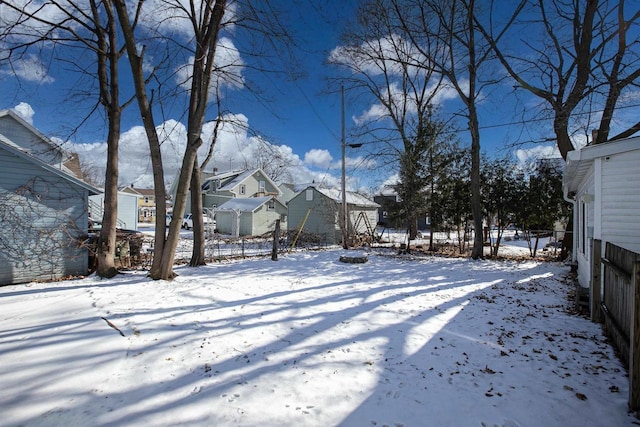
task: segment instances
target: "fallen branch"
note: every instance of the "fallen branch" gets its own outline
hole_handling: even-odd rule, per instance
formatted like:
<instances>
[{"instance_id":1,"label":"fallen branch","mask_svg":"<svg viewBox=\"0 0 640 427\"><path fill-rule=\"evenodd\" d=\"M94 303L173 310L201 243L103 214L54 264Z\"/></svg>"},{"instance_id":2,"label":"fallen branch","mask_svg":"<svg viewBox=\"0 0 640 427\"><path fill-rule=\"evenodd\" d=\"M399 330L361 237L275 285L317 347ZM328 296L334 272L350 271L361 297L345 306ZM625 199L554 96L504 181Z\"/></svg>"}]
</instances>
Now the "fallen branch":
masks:
<instances>
[{"instance_id":1,"label":"fallen branch","mask_svg":"<svg viewBox=\"0 0 640 427\"><path fill-rule=\"evenodd\" d=\"M116 326L110 321L106 318L105 317L101 317L110 327L119 332L122 337L125 337L125 334Z\"/></svg>"}]
</instances>

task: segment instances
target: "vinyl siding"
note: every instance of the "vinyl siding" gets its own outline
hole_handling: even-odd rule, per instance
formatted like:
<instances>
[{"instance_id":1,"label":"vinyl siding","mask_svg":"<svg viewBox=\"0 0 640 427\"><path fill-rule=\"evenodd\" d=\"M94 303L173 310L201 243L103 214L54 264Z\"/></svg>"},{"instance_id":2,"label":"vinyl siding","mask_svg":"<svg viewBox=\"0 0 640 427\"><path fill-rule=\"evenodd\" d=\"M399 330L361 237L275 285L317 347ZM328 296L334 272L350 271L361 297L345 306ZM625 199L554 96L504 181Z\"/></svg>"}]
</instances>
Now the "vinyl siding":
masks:
<instances>
[{"instance_id":1,"label":"vinyl siding","mask_svg":"<svg viewBox=\"0 0 640 427\"><path fill-rule=\"evenodd\" d=\"M602 159L602 240L611 242L626 249L640 253L640 167L640 149L620 154L609 156Z\"/></svg>"},{"instance_id":2,"label":"vinyl siding","mask_svg":"<svg viewBox=\"0 0 640 427\"><path fill-rule=\"evenodd\" d=\"M0 133L22 148L26 150L33 156L55 167L59 167L62 157L61 152L50 145L48 142L44 141L30 130L26 128L21 124L17 122L9 115L0 117Z\"/></svg>"},{"instance_id":3,"label":"vinyl siding","mask_svg":"<svg viewBox=\"0 0 640 427\"><path fill-rule=\"evenodd\" d=\"M86 234L88 219L86 201L88 197L87 190L28 161L0 149L0 205L4 205L0 214L0 285L27 282L37 280L48 280L73 275L86 274L88 265L87 250L80 244Z\"/></svg>"}]
</instances>

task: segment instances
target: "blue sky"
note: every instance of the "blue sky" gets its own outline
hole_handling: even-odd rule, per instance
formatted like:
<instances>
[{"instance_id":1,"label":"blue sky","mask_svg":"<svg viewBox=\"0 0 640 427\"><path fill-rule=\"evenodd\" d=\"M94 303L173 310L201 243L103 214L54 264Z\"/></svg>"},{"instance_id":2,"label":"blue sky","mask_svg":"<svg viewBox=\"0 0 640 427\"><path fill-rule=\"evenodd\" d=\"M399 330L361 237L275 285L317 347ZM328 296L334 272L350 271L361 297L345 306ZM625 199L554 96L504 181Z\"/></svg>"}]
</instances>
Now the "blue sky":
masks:
<instances>
[{"instance_id":1,"label":"blue sky","mask_svg":"<svg viewBox=\"0 0 640 427\"><path fill-rule=\"evenodd\" d=\"M225 95L224 107L262 136L267 143L280 148L296 168L291 180L298 182L323 181L333 186L339 181L341 104L340 93L330 89L326 79L339 71L325 62L330 51L338 46L340 34L349 21L354 18L355 2L335 0L311 6L316 2L294 1L285 18L299 44L295 49L296 63L283 65L301 73L302 77L292 80L289 75L256 73L249 67L243 70L244 77L258 86L270 101L258 101L244 91L230 88ZM99 169L104 158L106 129L99 114L73 134L69 131L78 126L90 103L77 94L93 84L85 78L79 83L77 74L69 71L70 66L50 61L51 51L43 49L39 54L26 58L23 68L9 70L5 64L0 66L0 109L17 108L44 134L72 142L64 145L79 152L83 160ZM480 104L483 150L490 155L501 157L514 151L506 148L507 144L553 136L547 122L524 132L509 86L493 88ZM134 102L127 110L122 128L121 159L121 184L136 182L140 187L152 183L148 161L143 160L146 141L141 131L137 107ZM366 146L361 150L347 150L349 186L354 189L375 189L394 175L395 171L365 159L367 152ZM220 170L241 168L249 164L259 145L251 135L229 130L217 149L215 166ZM348 135L353 125L352 117L359 116L372 105L347 93L345 112ZM182 148L180 140L182 133L176 132L171 139L176 140L174 148L165 147L165 162L169 178L176 173ZM456 101L445 101L441 107L445 117L460 108ZM184 122L177 108L167 118ZM65 56L91 65L92 58ZM457 133L463 143L469 140L466 131ZM213 120L216 111L213 107L207 117ZM464 126L464 120L458 120L454 126ZM544 149L551 152L552 142ZM132 93L125 84L124 93ZM234 34L225 34L233 41ZM251 59L242 58L248 65Z\"/></svg>"}]
</instances>

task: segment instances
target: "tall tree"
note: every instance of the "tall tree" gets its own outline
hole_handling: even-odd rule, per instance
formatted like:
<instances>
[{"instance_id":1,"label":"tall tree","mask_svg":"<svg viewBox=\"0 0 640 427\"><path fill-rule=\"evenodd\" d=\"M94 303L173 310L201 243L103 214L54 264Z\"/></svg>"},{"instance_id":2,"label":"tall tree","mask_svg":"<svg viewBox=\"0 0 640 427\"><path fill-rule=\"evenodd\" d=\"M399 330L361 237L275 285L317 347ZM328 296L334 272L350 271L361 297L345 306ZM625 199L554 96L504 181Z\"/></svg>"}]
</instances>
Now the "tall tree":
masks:
<instances>
[{"instance_id":1,"label":"tall tree","mask_svg":"<svg viewBox=\"0 0 640 427\"><path fill-rule=\"evenodd\" d=\"M129 61L133 76L139 108L149 142L154 175L154 183L157 206L154 258L149 276L156 279L170 279L174 277L173 264L178 243L182 217L185 211L187 195L197 157L197 150L202 144L201 133L207 106L216 47L227 4L225 0L208 0L200 2L192 1L184 5L178 1L167 1L165 5L171 12L188 21L192 30L194 55L189 71L191 84L189 93L187 127L187 144L180 172L173 210L174 215L165 241L164 228L166 194L159 139L153 117L151 100L148 95L149 88L145 77L144 50L139 50L135 27L143 6L143 1L139 2L132 17L124 0L114 0L120 24L124 35ZM202 207L200 203L200 212L194 212L194 223L202 230ZM200 185L192 196L201 197Z\"/></svg>"},{"instance_id":2,"label":"tall tree","mask_svg":"<svg viewBox=\"0 0 640 427\"><path fill-rule=\"evenodd\" d=\"M380 143L381 148L377 153L378 160L396 166L399 171L399 181L395 189L401 201L401 213L409 230L409 240L414 239L417 232L417 215L426 213L425 190L426 185L424 167L425 155L437 139L436 127L432 121L432 109L441 95L443 76L430 69L415 64L415 56L422 56L402 33L401 22L395 14L393 6L402 6L401 2L389 2L381 0L371 0L361 4L357 14L357 24L342 35L343 45L333 51L328 61L346 69L348 74L340 78L340 83L346 86L347 92L365 94L375 104L357 119L360 137L366 136ZM429 52L443 48L435 37L425 39L424 49Z\"/></svg>"},{"instance_id":3,"label":"tall tree","mask_svg":"<svg viewBox=\"0 0 640 427\"><path fill-rule=\"evenodd\" d=\"M599 143L608 140L612 120L618 100L625 89L633 89L640 74L640 59L637 54L638 37L629 41L630 30L640 19L640 9L634 8L626 19L623 0L614 1L584 0L569 1L557 0L524 0L512 6L511 13L506 12L503 2L493 10L497 17L483 22L479 17L475 17L475 23L510 76L515 80L517 88L525 90L539 98L550 107L553 117L553 128L560 153L565 160L568 152L576 148L572 141L571 125L577 114L581 114L591 105L603 105L602 115L594 142ZM623 131L612 139L630 135L640 129L640 124L635 123L627 130ZM508 18L504 21L498 18L507 14ZM599 111L585 111L595 116Z\"/></svg>"},{"instance_id":4,"label":"tall tree","mask_svg":"<svg viewBox=\"0 0 640 427\"><path fill-rule=\"evenodd\" d=\"M399 12L397 16L402 24L403 33L411 41L411 45L419 55L413 65L432 70L443 76L462 102L465 109L459 113L466 118L471 142L471 167L470 174L471 196L471 205L474 227L474 242L471 255L474 260L483 257L483 237L482 233L483 223L480 188L480 131L477 104L485 85L496 83L495 78L482 79L482 69L490 60L490 50L477 34L474 17L482 13L480 6L473 0L432 0L424 1L412 0L402 8L394 8L400 12L412 11L410 14ZM437 50L424 50L424 40L434 38L439 41L438 45L444 48Z\"/></svg>"}]
</instances>

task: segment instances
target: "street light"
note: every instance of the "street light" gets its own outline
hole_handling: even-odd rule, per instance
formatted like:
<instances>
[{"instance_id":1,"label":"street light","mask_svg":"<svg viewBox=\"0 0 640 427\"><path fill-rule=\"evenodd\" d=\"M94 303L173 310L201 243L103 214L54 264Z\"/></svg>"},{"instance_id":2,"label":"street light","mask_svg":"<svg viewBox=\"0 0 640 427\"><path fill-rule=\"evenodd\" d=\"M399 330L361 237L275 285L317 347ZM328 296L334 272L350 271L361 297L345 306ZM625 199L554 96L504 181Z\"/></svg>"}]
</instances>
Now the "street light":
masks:
<instances>
[{"instance_id":1,"label":"street light","mask_svg":"<svg viewBox=\"0 0 640 427\"><path fill-rule=\"evenodd\" d=\"M348 249L348 210L346 196L346 177L345 154L345 150L347 146L353 148L358 148L363 145L360 143L347 144L345 140L345 126L344 87L342 87L341 94L341 105L342 109L341 120L341 155L342 159L341 176L342 211L342 217L341 221L342 227L342 245L343 249Z\"/></svg>"}]
</instances>

